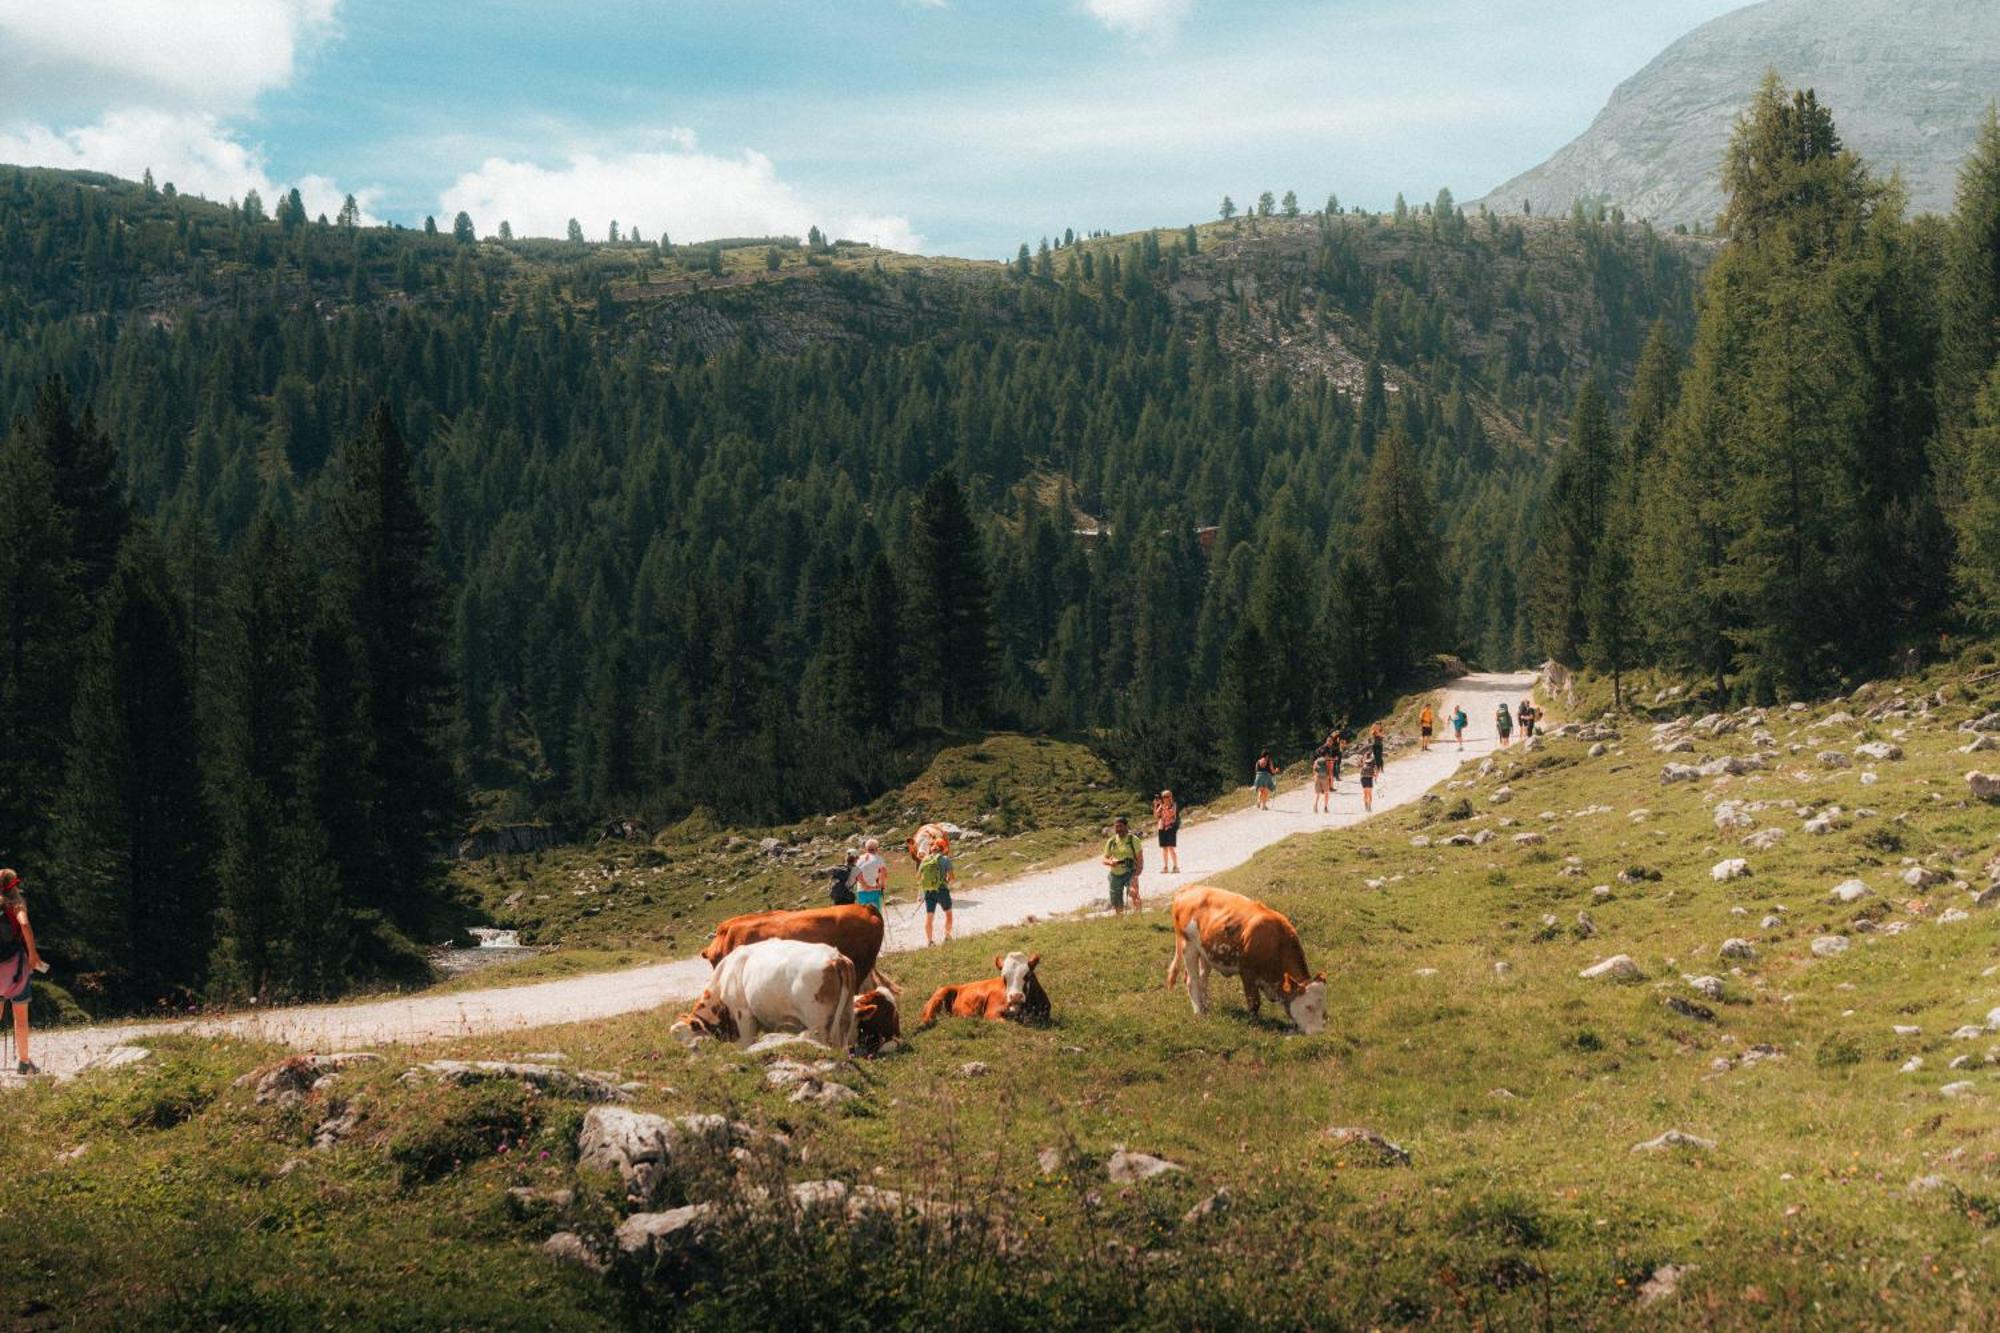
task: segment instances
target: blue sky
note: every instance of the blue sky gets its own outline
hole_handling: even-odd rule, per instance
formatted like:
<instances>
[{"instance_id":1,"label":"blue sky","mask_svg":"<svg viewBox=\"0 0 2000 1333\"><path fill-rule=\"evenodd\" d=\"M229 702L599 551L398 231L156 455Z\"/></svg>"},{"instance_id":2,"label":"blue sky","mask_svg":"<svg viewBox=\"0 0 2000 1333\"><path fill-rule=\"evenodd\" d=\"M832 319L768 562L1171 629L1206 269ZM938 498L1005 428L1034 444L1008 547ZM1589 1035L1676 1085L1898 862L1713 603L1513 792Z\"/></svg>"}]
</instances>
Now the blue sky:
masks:
<instances>
[{"instance_id":1,"label":"blue sky","mask_svg":"<svg viewBox=\"0 0 2000 1333\"><path fill-rule=\"evenodd\" d=\"M0 160L155 175L213 199L300 186L312 211L330 211L352 190L373 218L411 223L466 208L484 233L506 218L518 234L558 234L573 215L596 237L612 222L681 239L823 228L928 252L994 257L1065 228L1122 230L1210 216L1225 191L1244 201L1265 188L1375 207L1449 187L1467 200L1545 157L1584 128L1613 88L1679 35L1739 5L1730 0L1014 0L458 0L0 0Z\"/></svg>"}]
</instances>

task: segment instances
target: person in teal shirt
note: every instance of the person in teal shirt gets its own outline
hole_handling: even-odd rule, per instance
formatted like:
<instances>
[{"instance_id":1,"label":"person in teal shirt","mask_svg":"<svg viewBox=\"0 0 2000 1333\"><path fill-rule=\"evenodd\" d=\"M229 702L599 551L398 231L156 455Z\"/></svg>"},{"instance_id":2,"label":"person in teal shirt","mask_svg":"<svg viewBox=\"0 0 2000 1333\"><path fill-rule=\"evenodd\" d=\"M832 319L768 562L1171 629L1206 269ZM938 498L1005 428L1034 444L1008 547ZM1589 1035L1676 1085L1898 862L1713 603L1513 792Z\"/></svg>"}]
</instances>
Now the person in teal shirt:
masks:
<instances>
[{"instance_id":1,"label":"person in teal shirt","mask_svg":"<svg viewBox=\"0 0 2000 1333\"><path fill-rule=\"evenodd\" d=\"M941 851L934 851L919 864L919 881L922 889L925 909L925 929L927 946L935 943L933 936L934 914L941 908L944 914L944 942L950 942L953 931L953 904L950 885L955 882L955 871L952 859Z\"/></svg>"},{"instance_id":2,"label":"person in teal shirt","mask_svg":"<svg viewBox=\"0 0 2000 1333\"><path fill-rule=\"evenodd\" d=\"M1102 860L1108 871L1109 903L1114 914L1123 914L1128 890L1134 910L1140 910L1139 875L1143 868L1143 843L1130 830L1127 819L1121 815L1115 819L1111 835L1105 843Z\"/></svg>"}]
</instances>

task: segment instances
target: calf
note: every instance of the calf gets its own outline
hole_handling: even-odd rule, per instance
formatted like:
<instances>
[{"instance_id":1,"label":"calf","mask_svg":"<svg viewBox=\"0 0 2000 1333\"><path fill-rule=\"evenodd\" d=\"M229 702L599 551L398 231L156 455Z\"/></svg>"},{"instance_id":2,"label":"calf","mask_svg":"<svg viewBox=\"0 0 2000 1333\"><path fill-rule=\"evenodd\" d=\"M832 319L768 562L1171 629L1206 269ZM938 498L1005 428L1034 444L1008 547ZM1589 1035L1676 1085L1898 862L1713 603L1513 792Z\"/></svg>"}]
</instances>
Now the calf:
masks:
<instances>
[{"instance_id":1,"label":"calf","mask_svg":"<svg viewBox=\"0 0 2000 1333\"><path fill-rule=\"evenodd\" d=\"M1292 1023L1304 1034L1320 1034L1326 1027L1326 986L1324 974L1310 975L1297 932L1285 916L1264 904L1231 892L1197 884L1178 891L1172 903L1176 947L1167 972L1167 986L1174 986L1177 973L1185 966L1187 992L1196 1014L1208 1012L1207 975L1210 968L1241 978L1247 1007L1252 1016L1258 1015L1263 998L1280 1003Z\"/></svg>"},{"instance_id":2,"label":"calf","mask_svg":"<svg viewBox=\"0 0 2000 1333\"><path fill-rule=\"evenodd\" d=\"M880 986L856 997L854 1004L856 1016L856 1048L860 1053L873 1055L889 1042L900 1038L899 1011L895 996L888 986Z\"/></svg>"},{"instance_id":3,"label":"calf","mask_svg":"<svg viewBox=\"0 0 2000 1333\"><path fill-rule=\"evenodd\" d=\"M1036 974L1040 954L1026 955L1017 951L993 960L999 975L975 982L941 986L932 996L921 1013L920 1026L927 1027L945 1016L1046 1023L1051 1015L1051 1003Z\"/></svg>"},{"instance_id":4,"label":"calf","mask_svg":"<svg viewBox=\"0 0 2000 1333\"><path fill-rule=\"evenodd\" d=\"M715 967L738 948L763 940L784 939L832 945L853 962L856 979L864 984L874 975L884 936L883 918L873 908L857 904L801 910L774 910L742 915L724 921L717 927L713 938L701 955Z\"/></svg>"},{"instance_id":5,"label":"calf","mask_svg":"<svg viewBox=\"0 0 2000 1333\"><path fill-rule=\"evenodd\" d=\"M800 1032L838 1051L848 1051L856 1040L855 967L851 960L832 945L784 939L767 939L738 947L717 964L708 986L694 1007L675 1024L676 1035L704 1035L748 1045L767 1032Z\"/></svg>"}]
</instances>

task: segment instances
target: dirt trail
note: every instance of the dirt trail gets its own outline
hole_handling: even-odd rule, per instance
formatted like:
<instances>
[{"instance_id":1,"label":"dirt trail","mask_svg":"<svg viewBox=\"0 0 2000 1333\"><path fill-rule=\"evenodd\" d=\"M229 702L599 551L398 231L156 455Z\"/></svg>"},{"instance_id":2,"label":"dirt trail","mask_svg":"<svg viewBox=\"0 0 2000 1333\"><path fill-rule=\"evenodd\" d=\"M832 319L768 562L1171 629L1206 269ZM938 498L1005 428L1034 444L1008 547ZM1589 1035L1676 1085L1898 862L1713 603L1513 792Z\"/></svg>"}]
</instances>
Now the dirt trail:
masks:
<instances>
[{"instance_id":1,"label":"dirt trail","mask_svg":"<svg viewBox=\"0 0 2000 1333\"><path fill-rule=\"evenodd\" d=\"M413 995L358 1003L281 1008L215 1019L106 1025L37 1034L32 1051L43 1072L63 1078L119 1057L111 1053L132 1039L167 1033L228 1036L277 1042L321 1052L587 1021L692 1000L706 984L709 968L698 956L634 969L449 995ZM1351 765L1330 814L1313 814L1310 786L1295 782L1276 796L1269 810L1247 809L1185 826L1181 840L1182 875L1152 874L1158 849L1148 842L1148 872L1140 877L1149 911L1163 907L1176 887L1239 866L1263 849L1295 834L1353 825L1365 818ZM1472 720L1462 754L1450 740L1447 727L1428 754L1413 747L1392 759L1376 791L1377 813L1407 804L1452 775L1462 760L1493 752L1493 710L1503 698L1511 704L1528 694L1536 677L1527 673L1471 675L1448 687L1439 722L1461 703ZM955 924L960 937L1091 908L1103 902L1106 875L1094 859L959 892ZM924 947L921 901L890 904L886 953Z\"/></svg>"}]
</instances>

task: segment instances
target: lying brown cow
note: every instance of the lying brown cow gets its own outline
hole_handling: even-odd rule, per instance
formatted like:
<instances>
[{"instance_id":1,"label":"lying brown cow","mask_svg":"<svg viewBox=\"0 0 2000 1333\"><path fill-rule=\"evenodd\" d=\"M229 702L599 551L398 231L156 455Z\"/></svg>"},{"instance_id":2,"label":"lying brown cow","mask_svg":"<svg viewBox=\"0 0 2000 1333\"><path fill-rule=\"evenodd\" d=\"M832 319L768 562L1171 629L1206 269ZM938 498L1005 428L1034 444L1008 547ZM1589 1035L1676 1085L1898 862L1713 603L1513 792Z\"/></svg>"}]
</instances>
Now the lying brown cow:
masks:
<instances>
[{"instance_id":1,"label":"lying brown cow","mask_svg":"<svg viewBox=\"0 0 2000 1333\"><path fill-rule=\"evenodd\" d=\"M888 986L880 986L855 997L854 1005L857 1022L856 1050L860 1053L872 1055L888 1043L900 1037L899 1011L895 996Z\"/></svg>"},{"instance_id":2,"label":"lying brown cow","mask_svg":"<svg viewBox=\"0 0 2000 1333\"><path fill-rule=\"evenodd\" d=\"M1047 1022L1051 1014L1050 999L1035 976L1040 954L1026 955L1017 951L993 960L999 975L975 982L941 986L932 996L921 1013L920 1026L927 1027L944 1016L1029 1022Z\"/></svg>"},{"instance_id":3,"label":"lying brown cow","mask_svg":"<svg viewBox=\"0 0 2000 1333\"><path fill-rule=\"evenodd\" d=\"M1172 988L1178 971L1185 965L1187 993L1196 1014L1207 1013L1207 974L1210 968L1241 978L1248 1010L1255 1017L1265 997L1282 1005L1289 1019L1305 1034L1321 1033L1326 1025L1326 986L1324 974L1310 975L1298 933L1286 917L1262 903L1232 892L1198 884L1180 890L1171 902L1176 941L1165 981Z\"/></svg>"},{"instance_id":4,"label":"lying brown cow","mask_svg":"<svg viewBox=\"0 0 2000 1333\"><path fill-rule=\"evenodd\" d=\"M884 920L873 908L859 904L800 910L773 910L737 916L721 923L701 956L714 967L737 948L766 939L786 939L833 945L853 963L858 984L866 985L874 972L884 939Z\"/></svg>"}]
</instances>

